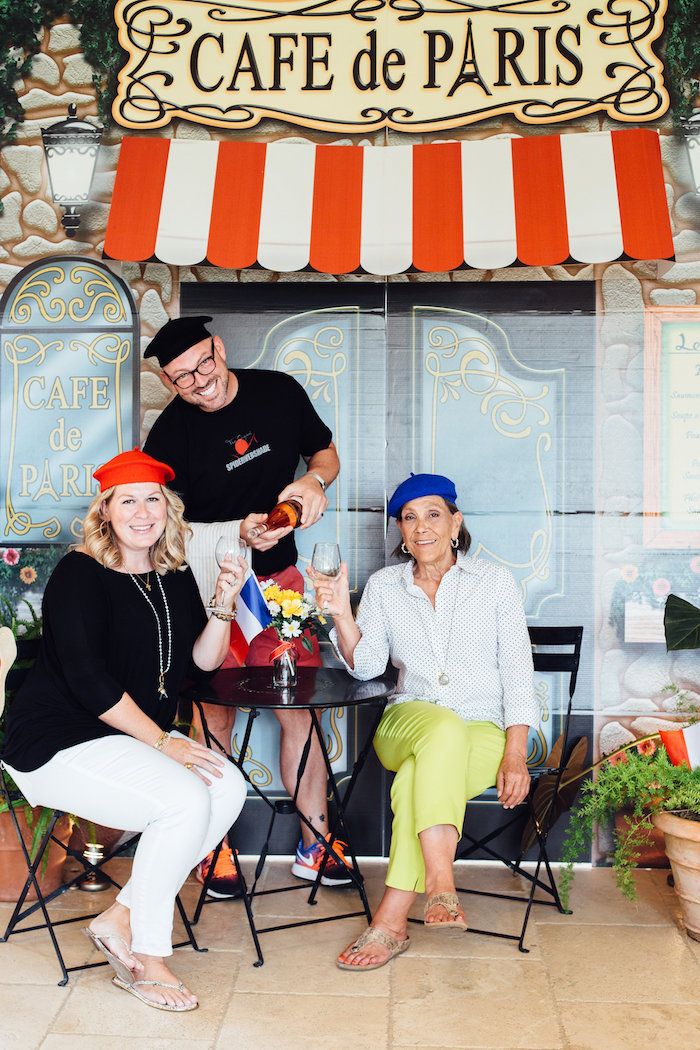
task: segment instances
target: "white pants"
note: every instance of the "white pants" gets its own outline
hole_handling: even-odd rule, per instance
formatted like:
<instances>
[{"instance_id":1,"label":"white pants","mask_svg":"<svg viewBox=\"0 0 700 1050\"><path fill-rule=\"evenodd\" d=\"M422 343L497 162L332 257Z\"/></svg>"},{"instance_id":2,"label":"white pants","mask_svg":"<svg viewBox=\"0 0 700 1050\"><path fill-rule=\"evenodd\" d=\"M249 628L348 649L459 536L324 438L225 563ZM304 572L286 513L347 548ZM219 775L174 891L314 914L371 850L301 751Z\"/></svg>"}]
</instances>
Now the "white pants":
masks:
<instances>
[{"instance_id":1,"label":"white pants","mask_svg":"<svg viewBox=\"0 0 700 1050\"><path fill-rule=\"evenodd\" d=\"M131 912L132 950L145 955L168 956L172 953L172 930L175 897L193 867L215 847L238 817L245 801L246 787L242 773L228 761L222 769L222 778L213 777L209 788L191 771L150 746L126 735L114 735L64 749L36 771L22 772L6 767L29 803L59 809L102 825L141 833L134 858L131 877L116 899Z\"/></svg>"}]
</instances>

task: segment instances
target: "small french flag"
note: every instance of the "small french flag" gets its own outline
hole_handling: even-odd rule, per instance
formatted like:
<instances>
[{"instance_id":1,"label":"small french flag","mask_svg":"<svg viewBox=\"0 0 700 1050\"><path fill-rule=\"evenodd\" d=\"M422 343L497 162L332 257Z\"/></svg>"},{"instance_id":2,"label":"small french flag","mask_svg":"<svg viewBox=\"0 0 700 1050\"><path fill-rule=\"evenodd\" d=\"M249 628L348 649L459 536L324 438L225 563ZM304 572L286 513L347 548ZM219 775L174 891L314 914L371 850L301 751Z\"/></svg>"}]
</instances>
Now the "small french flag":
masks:
<instances>
[{"instance_id":1,"label":"small french flag","mask_svg":"<svg viewBox=\"0 0 700 1050\"><path fill-rule=\"evenodd\" d=\"M231 623L230 651L242 667L244 663L251 643L255 637L268 627L272 619L256 576L249 567L245 581L237 600L236 619Z\"/></svg>"},{"instance_id":2,"label":"small french flag","mask_svg":"<svg viewBox=\"0 0 700 1050\"><path fill-rule=\"evenodd\" d=\"M660 731L660 736L671 763L676 766L685 765L692 769L700 767L700 723L696 723L678 730L666 731Z\"/></svg>"}]
</instances>

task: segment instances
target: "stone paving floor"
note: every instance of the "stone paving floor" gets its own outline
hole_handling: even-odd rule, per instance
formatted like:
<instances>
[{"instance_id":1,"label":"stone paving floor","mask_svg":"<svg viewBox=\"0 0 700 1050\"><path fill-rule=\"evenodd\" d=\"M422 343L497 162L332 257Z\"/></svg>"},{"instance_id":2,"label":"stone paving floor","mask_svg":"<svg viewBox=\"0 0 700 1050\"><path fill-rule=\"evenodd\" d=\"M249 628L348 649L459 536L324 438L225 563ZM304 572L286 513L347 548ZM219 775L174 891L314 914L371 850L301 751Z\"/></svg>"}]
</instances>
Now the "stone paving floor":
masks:
<instances>
[{"instance_id":1,"label":"stone paving floor","mask_svg":"<svg viewBox=\"0 0 700 1050\"><path fill-rule=\"evenodd\" d=\"M362 920L354 919L263 936L266 965L257 970L241 903L225 902L206 906L196 934L209 953L196 956L189 948L176 952L175 969L200 997L200 1009L180 1016L149 1009L111 985L106 967L72 976L67 988L56 987L57 967L46 933L29 933L0 946L0 1050L315 1050L475 1048L546 1050L647 1050L674 1046L700 1050L700 947L683 934L673 891L667 887L665 871L639 873L639 901L630 905L618 895L609 869L580 870L575 881L572 917L559 916L552 908L537 908L529 933L530 954L520 954L512 943L453 931L435 932L414 925L410 951L372 974L348 974L334 967L334 954L362 929ZM469 916L474 926L489 925L507 931L517 925L518 905L481 898L468 898ZM257 916L297 918L308 910L303 891L261 898ZM464 876L466 885L512 890L513 880L503 869L472 865ZM59 929L69 965L97 957L75 925ZM350 891L323 890L315 917L349 909ZM84 912L96 898L71 890L55 908L66 914ZM364 866L372 903L381 895L383 865L375 862ZM265 875L266 889L285 883L287 866L276 860ZM198 888L191 882L183 890L184 903L192 908ZM11 906L0 904L0 922L5 922ZM98 899L104 905L112 895L104 892Z\"/></svg>"}]
</instances>

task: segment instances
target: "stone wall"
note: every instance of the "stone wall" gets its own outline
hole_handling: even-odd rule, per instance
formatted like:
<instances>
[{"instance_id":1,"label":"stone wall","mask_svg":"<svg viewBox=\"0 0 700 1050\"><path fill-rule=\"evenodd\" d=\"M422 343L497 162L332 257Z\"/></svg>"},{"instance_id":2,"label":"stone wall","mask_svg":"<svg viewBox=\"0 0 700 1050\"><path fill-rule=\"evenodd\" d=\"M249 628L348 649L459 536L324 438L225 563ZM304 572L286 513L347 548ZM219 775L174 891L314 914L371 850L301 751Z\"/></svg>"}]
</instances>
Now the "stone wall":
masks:
<instances>
[{"instance_id":1,"label":"stone wall","mask_svg":"<svg viewBox=\"0 0 700 1050\"><path fill-rule=\"evenodd\" d=\"M644 308L649 305L682 307L696 304L700 287L700 197L693 193L684 142L673 133L669 119L658 124L678 262L671 265L642 262L602 265L400 275L390 280L409 282L442 281L595 280L599 312L599 398L597 407L600 439L597 481L597 635L595 649L599 675L599 718L605 744L647 727L638 719L663 714L666 695L660 690L671 679L690 686L700 680L695 653L669 658L657 646L642 654L622 645L609 621L610 597L622 565L630 561L641 542L641 500L639 464L643 453L643 360ZM50 255L83 255L100 259L120 147L121 131L113 127L105 136L90 204L85 209L76 240L64 238L59 210L51 203L40 135L41 126L64 117L69 103L76 102L80 116L96 119L91 70L80 55L78 28L65 22L43 33L31 77L19 87L27 119L19 129L17 143L4 149L0 158L0 192L5 208L0 220L0 292L25 264ZM124 264L116 267L132 290L140 312L143 345L169 317L178 316L180 282L233 281L360 281L372 278L353 275L337 278L315 274L279 274L262 271L224 271L206 267L180 269L159 264ZM245 135L257 140L373 142L386 144L430 141L431 136L391 133L341 140L318 132L303 135L283 124L269 120ZM142 436L146 433L169 397L156 372L144 362L141 379ZM486 122L454 138L523 135L522 126L506 118ZM525 134L582 133L616 127L607 118L589 117L568 127L529 127ZM169 137L203 139L227 135L177 121L163 132Z\"/></svg>"}]
</instances>

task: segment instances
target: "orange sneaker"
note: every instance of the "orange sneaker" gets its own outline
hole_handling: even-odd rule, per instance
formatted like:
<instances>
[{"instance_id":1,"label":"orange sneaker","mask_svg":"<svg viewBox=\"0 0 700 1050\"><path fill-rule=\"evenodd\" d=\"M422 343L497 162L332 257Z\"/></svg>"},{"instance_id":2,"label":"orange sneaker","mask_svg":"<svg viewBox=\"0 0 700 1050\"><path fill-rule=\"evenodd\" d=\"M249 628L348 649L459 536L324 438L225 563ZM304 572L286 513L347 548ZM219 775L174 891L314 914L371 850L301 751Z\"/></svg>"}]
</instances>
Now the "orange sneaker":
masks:
<instances>
[{"instance_id":1,"label":"orange sneaker","mask_svg":"<svg viewBox=\"0 0 700 1050\"><path fill-rule=\"evenodd\" d=\"M296 850L296 856L291 870L293 875L311 881L315 881L325 854L323 847L317 841L305 849L301 839ZM333 851L343 860L341 865L332 856L328 858L321 881L322 885L329 886L340 886L350 884L352 880L349 872L350 864L343 853L348 844L340 840L336 839L333 844ZM330 833L324 837L329 841Z\"/></svg>"},{"instance_id":2,"label":"orange sneaker","mask_svg":"<svg viewBox=\"0 0 700 1050\"><path fill-rule=\"evenodd\" d=\"M229 849L223 848L220 853L211 879L207 888L207 895L216 898L228 898L240 896L241 892L240 882L233 858L233 852ZM214 856L213 852L205 857L197 866L195 870L195 876L198 881L203 884L207 878Z\"/></svg>"}]
</instances>

